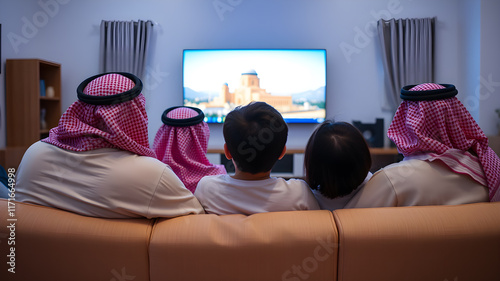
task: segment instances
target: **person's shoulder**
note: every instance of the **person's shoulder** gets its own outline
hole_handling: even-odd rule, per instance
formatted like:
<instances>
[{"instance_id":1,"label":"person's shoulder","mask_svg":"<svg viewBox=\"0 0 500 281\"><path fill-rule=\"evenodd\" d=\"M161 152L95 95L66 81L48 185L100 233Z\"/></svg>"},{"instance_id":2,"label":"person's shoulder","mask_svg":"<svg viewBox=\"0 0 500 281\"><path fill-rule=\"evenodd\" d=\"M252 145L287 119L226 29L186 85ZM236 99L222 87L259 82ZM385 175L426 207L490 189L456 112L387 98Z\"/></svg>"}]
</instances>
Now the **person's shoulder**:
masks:
<instances>
[{"instance_id":1,"label":"person's shoulder","mask_svg":"<svg viewBox=\"0 0 500 281\"><path fill-rule=\"evenodd\" d=\"M228 177L230 176L226 174L218 174L216 175L209 175L202 177L200 181L213 181L222 180L226 180L227 176Z\"/></svg>"},{"instance_id":2,"label":"person's shoulder","mask_svg":"<svg viewBox=\"0 0 500 281\"><path fill-rule=\"evenodd\" d=\"M120 174L132 173L138 177L151 177L153 178L160 177L164 179L164 181L171 181L175 174L168 165L155 158L148 156L138 155L129 151L111 148L103 148L92 151L88 153L79 153L83 159L91 161L98 161L101 163L106 163L109 167L110 170L115 171Z\"/></svg>"},{"instance_id":3,"label":"person's shoulder","mask_svg":"<svg viewBox=\"0 0 500 281\"><path fill-rule=\"evenodd\" d=\"M135 159L136 162L141 162L147 165L152 165L165 168L165 167L169 167L169 166L156 158L148 156L140 155L132 153L128 151L125 151L121 150L117 153L124 153L128 154Z\"/></svg>"},{"instance_id":4,"label":"person's shoulder","mask_svg":"<svg viewBox=\"0 0 500 281\"><path fill-rule=\"evenodd\" d=\"M378 173L383 171L387 171L402 168L400 167L404 167L412 163L409 162L407 161L402 161L398 162L392 163L383 167L375 172L374 175Z\"/></svg>"},{"instance_id":5,"label":"person's shoulder","mask_svg":"<svg viewBox=\"0 0 500 281\"><path fill-rule=\"evenodd\" d=\"M32 144L28 149L29 150L35 150L39 151L53 149L60 149L56 146L45 142L40 140Z\"/></svg>"},{"instance_id":6,"label":"person's shoulder","mask_svg":"<svg viewBox=\"0 0 500 281\"><path fill-rule=\"evenodd\" d=\"M228 175L224 174L220 174L218 175L208 175L201 178L199 182L199 186L201 184L207 184L211 183L218 182L218 183L227 181L227 177L229 177Z\"/></svg>"},{"instance_id":7,"label":"person's shoulder","mask_svg":"<svg viewBox=\"0 0 500 281\"><path fill-rule=\"evenodd\" d=\"M45 142L41 140L37 141L30 146L29 148L45 147L46 146L52 146L54 145Z\"/></svg>"},{"instance_id":8,"label":"person's shoulder","mask_svg":"<svg viewBox=\"0 0 500 281\"><path fill-rule=\"evenodd\" d=\"M375 172L372 177L376 178L380 178L381 176L390 177L390 178L395 177L406 177L420 175L422 174L420 172L428 171L426 170L433 169L432 164L428 161L417 159L404 159L404 160L394 163L388 165Z\"/></svg>"},{"instance_id":9,"label":"person's shoulder","mask_svg":"<svg viewBox=\"0 0 500 281\"><path fill-rule=\"evenodd\" d=\"M25 151L23 158L32 159L36 159L41 157L45 157L45 155L64 154L65 150L62 149L52 144L41 141L38 141L34 143Z\"/></svg>"},{"instance_id":10,"label":"person's shoulder","mask_svg":"<svg viewBox=\"0 0 500 281\"><path fill-rule=\"evenodd\" d=\"M225 184L226 179L227 175L208 175L210 176L206 176L202 177L198 183L194 194L197 196L201 196L202 192L204 194L206 189L209 189L213 191L214 188L219 188Z\"/></svg>"},{"instance_id":11,"label":"person's shoulder","mask_svg":"<svg viewBox=\"0 0 500 281\"><path fill-rule=\"evenodd\" d=\"M304 180L299 178L295 178L285 179L284 178L282 179L288 183L288 184L292 185L296 185L307 186L307 184Z\"/></svg>"},{"instance_id":12,"label":"person's shoulder","mask_svg":"<svg viewBox=\"0 0 500 281\"><path fill-rule=\"evenodd\" d=\"M310 190L308 185L303 179L295 178L286 179L284 178L277 177L275 178L270 178L273 179L275 182L275 184L279 184L284 185L295 188L301 188Z\"/></svg>"}]
</instances>

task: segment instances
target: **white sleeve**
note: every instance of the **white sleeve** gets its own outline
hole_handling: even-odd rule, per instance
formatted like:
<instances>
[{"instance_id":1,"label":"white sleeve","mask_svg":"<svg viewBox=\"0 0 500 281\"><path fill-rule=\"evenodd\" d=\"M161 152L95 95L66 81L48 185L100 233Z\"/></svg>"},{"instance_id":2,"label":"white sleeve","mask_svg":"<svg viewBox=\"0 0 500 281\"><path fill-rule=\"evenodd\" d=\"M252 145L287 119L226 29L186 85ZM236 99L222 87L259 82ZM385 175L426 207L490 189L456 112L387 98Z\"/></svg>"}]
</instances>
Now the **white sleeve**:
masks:
<instances>
[{"instance_id":1,"label":"white sleeve","mask_svg":"<svg viewBox=\"0 0 500 281\"><path fill-rule=\"evenodd\" d=\"M214 177L212 176L205 176L199 181L196 189L194 193L195 197L197 198L201 205L204 209L206 213L216 213L219 211L214 208L213 200L217 201L219 194L213 190L216 189L211 188ZM211 190L211 192L206 192L207 189Z\"/></svg>"},{"instance_id":2,"label":"white sleeve","mask_svg":"<svg viewBox=\"0 0 500 281\"><path fill-rule=\"evenodd\" d=\"M392 183L388 177L383 169L375 173L365 185L357 193L348 203L345 208L359 208L382 207L391 207L398 206L397 194L396 193Z\"/></svg>"},{"instance_id":3,"label":"white sleeve","mask_svg":"<svg viewBox=\"0 0 500 281\"><path fill-rule=\"evenodd\" d=\"M205 213L200 203L190 190L189 191L171 169L165 167L151 200L148 210L147 218L160 217L173 217L191 214L200 214Z\"/></svg>"},{"instance_id":4,"label":"white sleeve","mask_svg":"<svg viewBox=\"0 0 500 281\"><path fill-rule=\"evenodd\" d=\"M306 210L320 210L320 207L318 202L316 198L310 189L308 185L307 187L305 199L306 201Z\"/></svg>"},{"instance_id":5,"label":"white sleeve","mask_svg":"<svg viewBox=\"0 0 500 281\"><path fill-rule=\"evenodd\" d=\"M299 210L319 210L320 208L319 204L311 189L310 189L308 184L304 181L299 179L293 179L286 182L289 184L293 184L293 189L300 190L302 190L295 193L296 198L298 198L297 201L298 206L297 206Z\"/></svg>"}]
</instances>

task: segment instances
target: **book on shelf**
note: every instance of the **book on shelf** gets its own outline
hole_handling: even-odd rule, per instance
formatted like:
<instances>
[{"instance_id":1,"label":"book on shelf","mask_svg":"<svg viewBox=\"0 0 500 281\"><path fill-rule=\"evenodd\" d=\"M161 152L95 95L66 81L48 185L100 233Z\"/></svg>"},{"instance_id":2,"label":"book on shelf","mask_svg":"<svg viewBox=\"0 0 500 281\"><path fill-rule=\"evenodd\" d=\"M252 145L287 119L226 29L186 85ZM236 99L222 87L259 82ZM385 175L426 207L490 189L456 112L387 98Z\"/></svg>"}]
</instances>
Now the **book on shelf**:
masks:
<instances>
[{"instance_id":1,"label":"book on shelf","mask_svg":"<svg viewBox=\"0 0 500 281\"><path fill-rule=\"evenodd\" d=\"M46 91L45 82L44 80L40 80L40 95L41 97L45 97L46 95Z\"/></svg>"}]
</instances>

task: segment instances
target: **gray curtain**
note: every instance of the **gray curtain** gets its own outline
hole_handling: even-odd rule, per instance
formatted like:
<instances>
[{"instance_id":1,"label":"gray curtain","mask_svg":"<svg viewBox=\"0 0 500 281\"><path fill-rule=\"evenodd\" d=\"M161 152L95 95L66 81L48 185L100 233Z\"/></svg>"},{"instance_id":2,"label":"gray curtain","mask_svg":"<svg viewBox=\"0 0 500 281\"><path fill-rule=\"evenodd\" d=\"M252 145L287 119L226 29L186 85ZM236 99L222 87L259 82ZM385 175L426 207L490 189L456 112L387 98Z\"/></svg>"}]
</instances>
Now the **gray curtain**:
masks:
<instances>
[{"instance_id":1,"label":"gray curtain","mask_svg":"<svg viewBox=\"0 0 500 281\"><path fill-rule=\"evenodd\" d=\"M106 21L102 20L100 27L100 72L107 72L118 71L131 73L142 79L144 73L146 58L147 58L150 40L154 25L152 21Z\"/></svg>"},{"instance_id":2,"label":"gray curtain","mask_svg":"<svg viewBox=\"0 0 500 281\"><path fill-rule=\"evenodd\" d=\"M381 48L383 65L385 74L386 98L385 110L395 111L401 102L400 95L401 88L406 85L430 82L434 82L433 63L433 46L435 18L421 18L419 19L396 19L384 20L382 19L377 22L378 36Z\"/></svg>"}]
</instances>

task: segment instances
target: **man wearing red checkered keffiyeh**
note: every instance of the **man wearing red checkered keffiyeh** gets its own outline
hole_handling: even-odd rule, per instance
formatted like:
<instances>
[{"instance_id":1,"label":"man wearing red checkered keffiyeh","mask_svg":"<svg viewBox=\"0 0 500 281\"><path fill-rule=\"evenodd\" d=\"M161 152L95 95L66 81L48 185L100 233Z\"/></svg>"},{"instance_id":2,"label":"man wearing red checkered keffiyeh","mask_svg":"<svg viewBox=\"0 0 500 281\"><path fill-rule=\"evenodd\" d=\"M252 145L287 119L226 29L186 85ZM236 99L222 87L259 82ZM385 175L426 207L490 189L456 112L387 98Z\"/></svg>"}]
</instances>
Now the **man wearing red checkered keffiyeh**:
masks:
<instances>
[{"instance_id":1,"label":"man wearing red checkered keffiyeh","mask_svg":"<svg viewBox=\"0 0 500 281\"><path fill-rule=\"evenodd\" d=\"M127 102L104 104L90 104L80 100L72 104L61 117L58 126L50 130L49 137L41 141L52 144L64 149L76 151L87 151L102 148L111 147L129 151L139 155L155 157L155 153L149 148L147 128L148 122L144 96L139 91L138 96ZM91 79L80 94L90 97L99 97L112 96L132 90L136 85L131 79L119 74L110 74Z\"/></svg>"},{"instance_id":2,"label":"man wearing red checkered keffiyeh","mask_svg":"<svg viewBox=\"0 0 500 281\"><path fill-rule=\"evenodd\" d=\"M443 84L425 83L418 85L412 85L403 87L401 94L403 101L399 107L388 130L388 136L396 145L400 153L404 156L404 160L398 163L390 165L375 174L365 190L349 203L350 207L376 204L381 205L420 205L459 204L489 201L500 201L500 160L493 150L488 146L488 139L467 110L459 100L455 97L458 92L452 84ZM366 200L371 196L369 190L376 190L379 185L378 193L387 186L390 195L376 203L367 204Z\"/></svg>"},{"instance_id":3,"label":"man wearing red checkered keffiyeh","mask_svg":"<svg viewBox=\"0 0 500 281\"><path fill-rule=\"evenodd\" d=\"M149 147L147 126L148 122L145 106L145 99L142 93L142 83L139 78L129 73L103 73L89 78L82 82L77 90L79 100L72 104L60 118L58 126L50 130L49 137L33 144L26 152L19 166L16 177L16 200L57 208L88 216L111 218L156 217L173 217L182 215L204 213L203 209L196 198L184 185L169 167L157 159L153 150Z\"/></svg>"},{"instance_id":4,"label":"man wearing red checkered keffiyeh","mask_svg":"<svg viewBox=\"0 0 500 281\"><path fill-rule=\"evenodd\" d=\"M210 175L227 174L223 165L215 165L210 163L206 155L207 151L210 132L208 125L203 121L204 115L202 111L197 108L180 106L170 108L164 111L162 115L162 122L164 123L157 132L153 144L153 148L159 160L169 165L176 174L191 192L195 192L198 183L202 177Z\"/></svg>"}]
</instances>

